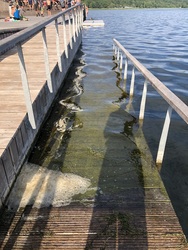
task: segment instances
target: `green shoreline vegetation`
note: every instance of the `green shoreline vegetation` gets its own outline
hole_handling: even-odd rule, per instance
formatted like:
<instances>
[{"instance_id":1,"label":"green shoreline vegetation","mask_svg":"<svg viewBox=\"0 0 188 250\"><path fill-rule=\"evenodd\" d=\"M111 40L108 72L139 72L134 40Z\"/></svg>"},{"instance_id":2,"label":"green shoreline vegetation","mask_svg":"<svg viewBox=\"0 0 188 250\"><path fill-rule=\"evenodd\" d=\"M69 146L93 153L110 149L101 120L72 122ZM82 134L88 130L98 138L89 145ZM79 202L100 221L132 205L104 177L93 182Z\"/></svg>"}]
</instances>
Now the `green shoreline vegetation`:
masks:
<instances>
[{"instance_id":1,"label":"green shoreline vegetation","mask_svg":"<svg viewBox=\"0 0 188 250\"><path fill-rule=\"evenodd\" d=\"M106 0L84 0L84 3L90 8L106 8L110 9L117 8L159 8L188 8L188 0L178 0L180 1L174 0L110 0L112 1Z\"/></svg>"}]
</instances>

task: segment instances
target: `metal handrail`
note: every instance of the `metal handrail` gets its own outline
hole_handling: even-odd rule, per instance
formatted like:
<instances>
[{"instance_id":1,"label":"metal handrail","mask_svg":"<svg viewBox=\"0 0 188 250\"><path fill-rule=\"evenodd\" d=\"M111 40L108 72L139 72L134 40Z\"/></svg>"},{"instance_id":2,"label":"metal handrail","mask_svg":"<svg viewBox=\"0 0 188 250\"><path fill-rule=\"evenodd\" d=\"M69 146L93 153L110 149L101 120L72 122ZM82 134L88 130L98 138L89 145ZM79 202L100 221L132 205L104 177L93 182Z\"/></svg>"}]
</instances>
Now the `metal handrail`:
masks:
<instances>
[{"instance_id":1,"label":"metal handrail","mask_svg":"<svg viewBox=\"0 0 188 250\"><path fill-rule=\"evenodd\" d=\"M121 70L123 66L123 55L125 58L124 79L127 79L127 75L128 61L130 61L133 65L131 82L130 91L130 96L132 96L134 91L135 75L135 68L144 76L145 80L143 90L141 103L140 108L139 120L144 120L144 115L146 102L147 92L147 86L149 82L153 87L160 95L169 105L163 127L159 144L156 161L157 164L161 164L163 160L166 144L169 129L171 118L172 110L175 110L184 121L188 124L188 106L180 99L170 90L156 77L147 69L132 55L115 39L113 39L113 44L116 58L119 63Z\"/></svg>"},{"instance_id":2,"label":"metal handrail","mask_svg":"<svg viewBox=\"0 0 188 250\"><path fill-rule=\"evenodd\" d=\"M0 41L0 55L2 55L2 54L16 46L19 43L23 43L40 32L44 28L48 26L46 25L52 24L54 21L66 16L67 14L69 17L70 12L74 10L75 8L76 12L77 13L82 7L81 3L62 12L60 12L50 17L45 17L42 21L35 24L31 27L25 28L25 29L20 31L20 32L1 40ZM82 22L83 18L79 18L79 23Z\"/></svg>"},{"instance_id":3,"label":"metal handrail","mask_svg":"<svg viewBox=\"0 0 188 250\"><path fill-rule=\"evenodd\" d=\"M25 100L27 110L28 114L29 120L33 129L36 129L36 125L30 93L27 75L26 68L22 46L24 43L41 32L42 34L42 38L44 53L44 59L46 75L47 83L50 93L53 93L53 89L50 69L48 49L46 35L46 30L47 26L51 24L55 24L56 34L55 41L56 39L56 48L57 60L60 72L62 72L62 61L60 48L59 44L60 44L59 30L58 21L61 17L62 22L62 26L64 30L64 47L66 58L69 58L68 51L68 46L72 47L72 40L76 41L76 38L81 31L83 21L83 17L82 4L78 4L66 10L62 12L62 11L53 16L44 18L42 21L15 34L1 40L0 43L0 56L13 48L17 48L16 53L18 54L20 67L20 71ZM72 31L69 26L69 36L70 40L68 43L66 36L66 23L67 21L70 27L72 23ZM70 18L70 12L72 17L72 21Z\"/></svg>"}]
</instances>

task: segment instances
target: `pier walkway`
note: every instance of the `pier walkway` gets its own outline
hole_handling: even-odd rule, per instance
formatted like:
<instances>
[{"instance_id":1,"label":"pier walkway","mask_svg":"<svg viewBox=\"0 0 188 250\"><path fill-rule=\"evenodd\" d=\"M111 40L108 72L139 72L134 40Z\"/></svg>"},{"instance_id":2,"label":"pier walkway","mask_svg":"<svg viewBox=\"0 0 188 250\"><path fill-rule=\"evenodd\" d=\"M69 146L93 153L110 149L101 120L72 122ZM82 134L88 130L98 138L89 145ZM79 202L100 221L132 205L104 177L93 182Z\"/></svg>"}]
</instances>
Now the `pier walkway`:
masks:
<instances>
[{"instance_id":1,"label":"pier walkway","mask_svg":"<svg viewBox=\"0 0 188 250\"><path fill-rule=\"evenodd\" d=\"M63 133L56 133L59 144L52 143L52 147L63 161L64 174L59 171L58 176L53 177L55 171L37 166L33 160L24 166L12 191L13 196L17 197L17 185L19 181L23 189L22 198L18 197L19 209L5 210L0 219L0 249L87 249L112 249L133 250L157 249L161 250L172 249L188 249L185 237L155 165L148 151L141 126L134 135L119 133L130 128L135 122L133 117L113 103L108 103L106 95L99 91L106 86L101 80L99 85L85 85L83 95L71 98L71 103L81 107L83 111L77 112L74 118L74 124L68 142L65 147L61 148L63 141ZM18 59L14 49L1 56L0 75L1 79L0 86L0 134L1 156L6 151L10 141L23 120L27 111L22 88ZM46 73L44 63L43 46L41 42L41 32L33 38L23 44L23 49L28 75L32 104L34 103L46 81ZM57 58L55 38L57 34L55 26L51 25L47 29L46 33L48 42L50 72L57 66ZM43 202L46 198L53 205L40 208L29 203L22 207L22 200L27 191L31 200L36 198L41 195ZM69 192L75 194L72 203L66 206L53 206L55 196L58 191L64 196ZM11 157L14 149L19 150L19 145L24 145L24 133L27 133L27 126L20 127L22 138L16 137L14 147L8 148ZM2 157L0 166L6 170L5 164L13 163L14 157L9 160ZM35 172L29 173L28 179L24 180L24 170L28 171L33 168ZM65 51L64 40L60 41L61 52ZM110 88L108 96L114 95L117 90L113 89L113 94ZM86 191L82 190L83 181L86 186ZM32 180L36 180L36 185L32 186ZM44 109L37 103L38 110ZM41 95L47 103L47 97ZM60 191L58 185L63 182ZM80 187L80 193L74 193ZM76 178L70 174L77 173ZM60 124L62 116L58 118ZM128 127L122 128L123 124ZM90 180L93 175L94 181Z\"/></svg>"}]
</instances>

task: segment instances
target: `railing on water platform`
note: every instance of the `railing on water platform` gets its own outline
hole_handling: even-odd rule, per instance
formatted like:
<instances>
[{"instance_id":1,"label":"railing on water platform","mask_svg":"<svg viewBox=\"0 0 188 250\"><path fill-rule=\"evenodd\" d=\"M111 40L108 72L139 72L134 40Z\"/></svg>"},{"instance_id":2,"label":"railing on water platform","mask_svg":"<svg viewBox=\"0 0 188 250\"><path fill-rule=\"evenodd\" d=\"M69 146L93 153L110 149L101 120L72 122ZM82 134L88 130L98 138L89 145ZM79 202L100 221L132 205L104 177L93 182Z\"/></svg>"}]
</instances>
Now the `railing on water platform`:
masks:
<instances>
[{"instance_id":1,"label":"railing on water platform","mask_svg":"<svg viewBox=\"0 0 188 250\"><path fill-rule=\"evenodd\" d=\"M54 16L39 24L35 25L35 27L25 30L20 34L14 37L11 37L9 42L2 40L0 43L0 55L14 47L17 47L17 51L19 59L20 65L20 71L22 79L22 84L24 92L26 105L28 113L29 119L33 129L35 129L36 125L31 101L26 69L24 59L22 48L22 44L30 38L36 35L40 32L42 32L42 36L44 53L44 58L47 82L49 90L52 94L53 89L50 71L48 51L46 36L46 32L45 30L48 25L55 21L56 33L56 47L57 59L60 71L62 72L62 64L60 48L59 31L58 22L59 18L62 18L62 22L64 30L64 44L65 54L68 59L68 42L66 34L66 24L65 26L66 18L66 14L68 14L69 33L69 37L72 37L76 42L76 36L80 31L83 19L82 14L82 9L80 5L76 5L76 6L69 9L67 11L61 12ZM72 39L70 39L70 46L72 49ZM70 16L70 11L71 13L72 21L72 25L70 25L71 21ZM72 31L71 29L72 26Z\"/></svg>"},{"instance_id":2,"label":"railing on water platform","mask_svg":"<svg viewBox=\"0 0 188 250\"><path fill-rule=\"evenodd\" d=\"M13 53L18 55L20 72L27 113L18 127L3 153L2 154L0 160L0 207L2 206L23 163L27 154L31 147L51 105L59 89L60 88L68 70L81 43L82 38L83 10L82 5L78 4L73 7L50 17L44 18L44 20L38 23L0 41L0 55L3 55L10 50L13 49ZM28 76L33 74L29 74L28 69L24 59L24 52L22 46L28 41L39 34L41 32L41 43L43 47L44 53L43 61L46 74L44 84L42 87L35 100L32 103ZM50 59L48 49L48 41L46 31L49 27L53 27L55 34L54 40L55 48L54 55L58 57L53 69L50 69ZM60 44L61 40L64 45L64 50L60 51ZM35 75L36 80L38 76L36 70ZM63 36L60 37L60 28Z\"/></svg>"},{"instance_id":3,"label":"railing on water platform","mask_svg":"<svg viewBox=\"0 0 188 250\"><path fill-rule=\"evenodd\" d=\"M150 83L153 87L160 95L169 105L167 110L159 143L156 160L156 164L162 164L163 159L170 125L171 119L172 110L175 110L184 121L188 124L188 106L173 93L156 77L148 70L133 56L115 39L113 39L113 47L117 61L118 61L120 69L124 68L123 67L123 60L125 56L124 71L123 78L127 80L128 66L128 61L130 61L132 66L132 73L130 87L130 91L129 96L133 96L134 91L135 77L135 68L142 74L145 79L140 107L139 116L139 120L143 120L145 111L147 92L147 87Z\"/></svg>"}]
</instances>

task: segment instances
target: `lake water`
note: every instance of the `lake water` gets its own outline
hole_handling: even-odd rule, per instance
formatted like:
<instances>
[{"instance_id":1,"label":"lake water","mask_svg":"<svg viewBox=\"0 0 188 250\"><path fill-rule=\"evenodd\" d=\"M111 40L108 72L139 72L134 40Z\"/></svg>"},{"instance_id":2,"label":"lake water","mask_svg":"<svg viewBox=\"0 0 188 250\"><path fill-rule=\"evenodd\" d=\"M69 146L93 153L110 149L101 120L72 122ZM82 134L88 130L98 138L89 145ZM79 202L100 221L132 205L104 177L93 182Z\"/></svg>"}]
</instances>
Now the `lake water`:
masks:
<instances>
[{"instance_id":1,"label":"lake water","mask_svg":"<svg viewBox=\"0 0 188 250\"><path fill-rule=\"evenodd\" d=\"M188 18L188 9L151 9L141 10L132 9L128 10L89 10L88 19L102 19L105 24L104 28L92 28L83 31L83 51L86 53L87 63L92 63L96 65L95 56L96 50L104 59L103 68L106 64L105 57L111 54L112 42L113 38L117 39L121 44L183 101L188 105L188 34L187 30ZM161 175L176 212L186 235L188 235L188 158L187 150L188 132L188 127L174 111L169 134L166 151L161 171ZM148 92L148 102L146 110L146 117L144 122L145 134L154 158L156 157L156 151L159 138L156 132L160 118L165 116L167 106L161 99L155 91L151 88ZM143 82L136 82L136 90L134 102L136 111L140 103L140 96L142 92Z\"/></svg>"},{"instance_id":2,"label":"lake water","mask_svg":"<svg viewBox=\"0 0 188 250\"><path fill-rule=\"evenodd\" d=\"M100 91L105 92L109 103L115 102L121 107L126 109L127 101L119 90L119 95L113 98L111 91L112 87L120 82L118 76L115 63L113 62L112 39L115 38L146 67L156 76L181 99L188 105L188 34L187 30L188 18L188 9L153 9L139 10L129 9L127 10L89 10L88 19L101 19L105 22L105 27L94 27L83 29L83 40L80 55L80 61L75 63L80 69L74 77L78 80L92 84L100 84L107 87L101 87ZM188 127L174 111L172 120L163 164L160 172L165 185L186 236L188 236L188 159L187 149ZM149 88L144 124L143 129L148 145L155 160L161 130L167 108L166 104L156 92L151 88ZM135 96L133 100L134 109L131 114L138 118L139 105L143 86L143 79L136 74ZM45 132L50 134L47 123ZM129 88L128 83L130 79L127 80L127 88ZM48 152L50 145L46 147ZM34 162L40 165L42 162ZM53 161L51 156L50 163Z\"/></svg>"}]
</instances>

